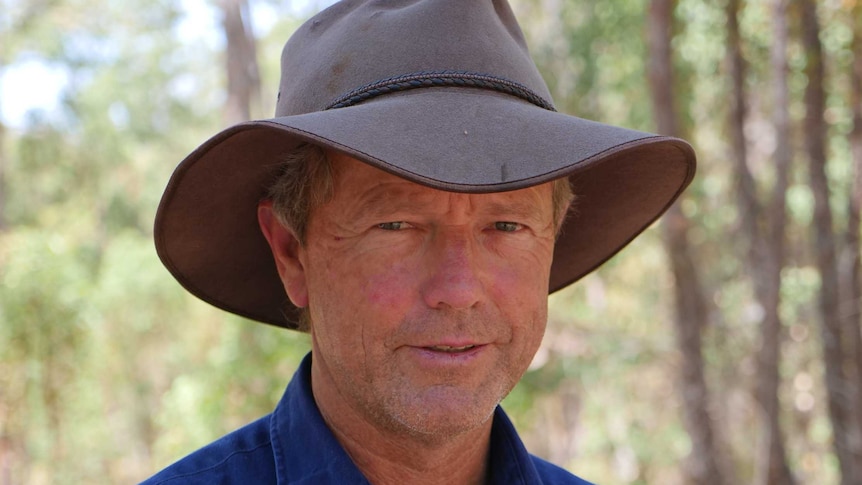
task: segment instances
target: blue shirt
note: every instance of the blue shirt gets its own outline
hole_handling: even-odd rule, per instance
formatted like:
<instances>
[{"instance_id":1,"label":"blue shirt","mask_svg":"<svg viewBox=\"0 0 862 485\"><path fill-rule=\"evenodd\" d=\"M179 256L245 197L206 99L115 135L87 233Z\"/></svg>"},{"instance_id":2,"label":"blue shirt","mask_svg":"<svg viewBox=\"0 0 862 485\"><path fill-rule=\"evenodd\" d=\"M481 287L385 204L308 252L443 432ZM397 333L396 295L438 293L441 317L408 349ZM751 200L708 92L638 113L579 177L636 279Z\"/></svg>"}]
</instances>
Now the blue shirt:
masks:
<instances>
[{"instance_id":1,"label":"blue shirt","mask_svg":"<svg viewBox=\"0 0 862 485\"><path fill-rule=\"evenodd\" d=\"M281 485L364 484L369 483L338 442L325 423L312 396L311 385L311 353L304 359L273 413L225 436L175 463L142 483L147 485L164 484L277 484ZM499 405L494 414L491 435L489 484L570 484L589 485L589 483L558 467L528 453L510 421Z\"/></svg>"}]
</instances>

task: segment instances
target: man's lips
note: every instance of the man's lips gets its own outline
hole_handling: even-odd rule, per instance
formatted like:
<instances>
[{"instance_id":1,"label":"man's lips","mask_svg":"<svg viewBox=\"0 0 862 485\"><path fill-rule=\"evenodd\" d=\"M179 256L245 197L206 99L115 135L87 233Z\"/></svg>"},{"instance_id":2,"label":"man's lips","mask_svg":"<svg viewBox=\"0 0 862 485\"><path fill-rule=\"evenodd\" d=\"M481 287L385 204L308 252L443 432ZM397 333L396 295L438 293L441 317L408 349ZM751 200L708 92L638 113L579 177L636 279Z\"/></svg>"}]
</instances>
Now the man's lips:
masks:
<instances>
[{"instance_id":1,"label":"man's lips","mask_svg":"<svg viewBox=\"0 0 862 485\"><path fill-rule=\"evenodd\" d=\"M415 342L406 346L419 350L442 354L456 355L469 353L480 350L487 346L487 342L464 338L445 339L424 341Z\"/></svg>"},{"instance_id":2,"label":"man's lips","mask_svg":"<svg viewBox=\"0 0 862 485\"><path fill-rule=\"evenodd\" d=\"M456 346L446 345L439 345L423 346L422 348L435 351L449 353L457 353L467 351L477 347L477 345L473 344L467 344L465 345Z\"/></svg>"},{"instance_id":3,"label":"man's lips","mask_svg":"<svg viewBox=\"0 0 862 485\"><path fill-rule=\"evenodd\" d=\"M466 366L485 355L489 345L477 342L470 343L462 342L430 343L424 343L420 345L408 345L404 349L412 362L427 370L440 370L441 367L452 370L454 365L466 371Z\"/></svg>"}]
</instances>

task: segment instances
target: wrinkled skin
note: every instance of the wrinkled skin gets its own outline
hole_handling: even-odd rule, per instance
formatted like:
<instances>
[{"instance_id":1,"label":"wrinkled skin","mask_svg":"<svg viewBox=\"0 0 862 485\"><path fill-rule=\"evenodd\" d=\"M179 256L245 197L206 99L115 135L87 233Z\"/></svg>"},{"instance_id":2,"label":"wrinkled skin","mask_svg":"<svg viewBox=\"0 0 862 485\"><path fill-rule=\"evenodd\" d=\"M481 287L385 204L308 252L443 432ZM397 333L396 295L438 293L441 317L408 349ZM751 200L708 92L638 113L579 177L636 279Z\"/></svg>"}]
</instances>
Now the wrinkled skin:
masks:
<instances>
[{"instance_id":1,"label":"wrinkled skin","mask_svg":"<svg viewBox=\"0 0 862 485\"><path fill-rule=\"evenodd\" d=\"M269 201L259 206L260 225L270 244L287 294L295 305L308 308L311 316L313 393L322 413L341 440L364 435L364 447L376 442L442 444L469 437L487 441L493 409L522 376L541 342L546 323L548 285L555 235L551 183L511 192L487 194L460 194L428 188L387 173L340 154L330 153L335 174L334 197L311 213L304 246L274 218Z\"/></svg>"}]
</instances>

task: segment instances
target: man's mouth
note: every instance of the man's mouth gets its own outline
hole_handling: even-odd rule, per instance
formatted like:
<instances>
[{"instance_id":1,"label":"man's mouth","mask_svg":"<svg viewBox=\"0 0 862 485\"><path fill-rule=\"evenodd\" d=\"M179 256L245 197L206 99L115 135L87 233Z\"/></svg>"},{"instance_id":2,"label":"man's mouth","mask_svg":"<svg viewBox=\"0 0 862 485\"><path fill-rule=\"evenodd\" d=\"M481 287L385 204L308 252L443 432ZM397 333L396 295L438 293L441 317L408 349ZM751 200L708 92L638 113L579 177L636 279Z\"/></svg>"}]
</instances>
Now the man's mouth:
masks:
<instances>
[{"instance_id":1,"label":"man's mouth","mask_svg":"<svg viewBox=\"0 0 862 485\"><path fill-rule=\"evenodd\" d=\"M475 345L468 345L457 347L450 346L444 345L436 345L428 347L427 348L434 351L450 353L456 353L466 351L475 348Z\"/></svg>"}]
</instances>

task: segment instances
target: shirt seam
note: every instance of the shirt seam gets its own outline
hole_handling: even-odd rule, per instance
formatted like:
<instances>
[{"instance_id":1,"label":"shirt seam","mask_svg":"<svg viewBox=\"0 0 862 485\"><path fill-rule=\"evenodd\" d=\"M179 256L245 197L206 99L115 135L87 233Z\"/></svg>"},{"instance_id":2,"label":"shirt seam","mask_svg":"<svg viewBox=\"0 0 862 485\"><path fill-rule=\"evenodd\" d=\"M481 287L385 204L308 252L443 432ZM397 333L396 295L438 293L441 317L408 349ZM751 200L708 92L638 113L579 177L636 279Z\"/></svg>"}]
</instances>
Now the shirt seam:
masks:
<instances>
[{"instance_id":1,"label":"shirt seam","mask_svg":"<svg viewBox=\"0 0 862 485\"><path fill-rule=\"evenodd\" d=\"M271 446L271 440L270 440L260 444L253 448L242 450L238 450L233 452L220 461L206 468L187 473L180 475L176 475L154 483L154 485L162 483L167 483L174 480L186 478L204 473L212 470L221 466L237 455L252 453L267 446Z\"/></svg>"}]
</instances>

